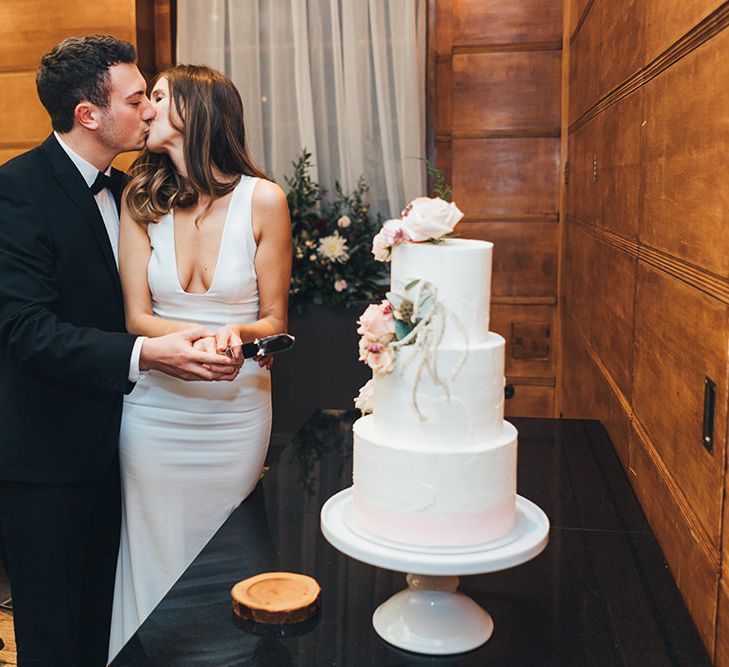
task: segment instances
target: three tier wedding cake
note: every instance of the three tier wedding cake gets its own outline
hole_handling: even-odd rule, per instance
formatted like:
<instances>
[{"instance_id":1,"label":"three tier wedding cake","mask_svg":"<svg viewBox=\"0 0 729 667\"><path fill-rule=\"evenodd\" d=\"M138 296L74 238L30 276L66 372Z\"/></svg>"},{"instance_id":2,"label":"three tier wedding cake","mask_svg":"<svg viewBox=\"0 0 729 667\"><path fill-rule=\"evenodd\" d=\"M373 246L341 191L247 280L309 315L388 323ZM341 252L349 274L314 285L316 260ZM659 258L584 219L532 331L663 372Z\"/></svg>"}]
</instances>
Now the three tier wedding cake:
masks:
<instances>
[{"instance_id":1,"label":"three tier wedding cake","mask_svg":"<svg viewBox=\"0 0 729 667\"><path fill-rule=\"evenodd\" d=\"M391 261L391 289L382 303L370 305L359 320L360 358L373 369L373 379L364 386L355 402L364 415L354 423L353 513L358 526L376 538L418 547L466 547L499 539L511 531L515 522L517 430L503 418L505 340L489 330L490 287L493 243L446 238L463 215L454 204L438 199L418 198L405 209L401 219L388 221L374 240L373 253L381 261Z\"/></svg>"}]
</instances>

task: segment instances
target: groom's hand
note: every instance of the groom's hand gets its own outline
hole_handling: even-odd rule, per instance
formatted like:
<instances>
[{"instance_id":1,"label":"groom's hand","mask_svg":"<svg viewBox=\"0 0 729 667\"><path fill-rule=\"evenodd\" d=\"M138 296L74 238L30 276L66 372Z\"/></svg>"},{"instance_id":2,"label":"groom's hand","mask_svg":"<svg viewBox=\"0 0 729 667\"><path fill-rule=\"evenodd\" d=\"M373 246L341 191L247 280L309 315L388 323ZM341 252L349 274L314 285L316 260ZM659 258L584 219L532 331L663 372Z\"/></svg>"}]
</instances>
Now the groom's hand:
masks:
<instances>
[{"instance_id":1,"label":"groom's hand","mask_svg":"<svg viewBox=\"0 0 729 667\"><path fill-rule=\"evenodd\" d=\"M196 341L216 335L202 327L196 327L187 330L144 340L140 356L140 370L158 370L174 377L186 380L231 381L236 378L240 368L240 362L205 348L205 344L194 346Z\"/></svg>"}]
</instances>

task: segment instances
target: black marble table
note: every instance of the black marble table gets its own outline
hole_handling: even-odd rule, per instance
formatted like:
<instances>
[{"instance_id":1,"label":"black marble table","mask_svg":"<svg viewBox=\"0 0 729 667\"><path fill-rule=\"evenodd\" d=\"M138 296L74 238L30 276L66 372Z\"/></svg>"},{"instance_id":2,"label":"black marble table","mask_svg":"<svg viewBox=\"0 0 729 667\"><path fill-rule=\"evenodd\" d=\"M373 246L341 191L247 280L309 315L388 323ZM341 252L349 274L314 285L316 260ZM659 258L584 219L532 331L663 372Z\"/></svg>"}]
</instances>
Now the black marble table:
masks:
<instances>
[{"instance_id":1,"label":"black marble table","mask_svg":"<svg viewBox=\"0 0 729 667\"><path fill-rule=\"evenodd\" d=\"M478 650L454 656L434 657L409 653L386 644L375 632L370 619L376 606L406 586L404 574L379 569L344 556L326 542L319 529L319 510L330 496L351 484L351 424L358 414L344 411L317 411L286 448L272 448L262 485L229 518L113 662L111 667L160 665L350 667L435 665L452 667L529 666L698 666L711 664L604 430L597 422L569 420L512 419L519 432L518 493L539 505L550 517L552 528L548 548L532 562L502 572L461 578L460 589L488 610L495 622L494 636ZM229 592L235 582L263 571L292 570L314 576L322 586L320 614L305 625L279 628L246 626L232 617Z\"/></svg>"}]
</instances>

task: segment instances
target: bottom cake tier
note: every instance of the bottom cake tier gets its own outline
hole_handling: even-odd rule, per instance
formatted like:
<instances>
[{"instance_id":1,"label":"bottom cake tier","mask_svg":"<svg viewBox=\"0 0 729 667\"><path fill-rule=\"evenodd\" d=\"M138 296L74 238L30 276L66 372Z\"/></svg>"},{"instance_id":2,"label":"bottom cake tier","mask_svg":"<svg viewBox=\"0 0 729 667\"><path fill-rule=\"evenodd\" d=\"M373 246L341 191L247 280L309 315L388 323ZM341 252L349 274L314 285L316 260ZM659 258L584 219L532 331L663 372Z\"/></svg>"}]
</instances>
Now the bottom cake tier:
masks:
<instances>
[{"instance_id":1,"label":"bottom cake tier","mask_svg":"<svg viewBox=\"0 0 729 667\"><path fill-rule=\"evenodd\" d=\"M515 521L517 432L513 425L505 421L500 435L476 446L462 447L458 442L446 443L439 449L404 448L377 434L370 415L358 419L354 425L353 507L355 520L365 530L384 539L415 546L464 546L484 543L501 538L513 529Z\"/></svg>"}]
</instances>

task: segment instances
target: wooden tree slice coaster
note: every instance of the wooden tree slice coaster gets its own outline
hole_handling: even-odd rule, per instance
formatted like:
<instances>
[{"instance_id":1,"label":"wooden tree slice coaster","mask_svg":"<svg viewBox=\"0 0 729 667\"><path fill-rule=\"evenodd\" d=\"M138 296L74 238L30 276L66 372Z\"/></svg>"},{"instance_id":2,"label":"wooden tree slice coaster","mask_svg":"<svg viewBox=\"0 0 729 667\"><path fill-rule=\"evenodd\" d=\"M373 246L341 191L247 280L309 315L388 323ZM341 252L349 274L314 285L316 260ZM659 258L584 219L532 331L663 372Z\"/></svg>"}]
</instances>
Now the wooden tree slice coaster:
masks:
<instances>
[{"instance_id":1,"label":"wooden tree slice coaster","mask_svg":"<svg viewBox=\"0 0 729 667\"><path fill-rule=\"evenodd\" d=\"M312 617L319 608L320 587L316 580L308 576L289 572L270 572L254 576L237 583L231 590L233 611L240 618L258 623L277 624L297 623Z\"/></svg>"}]
</instances>

